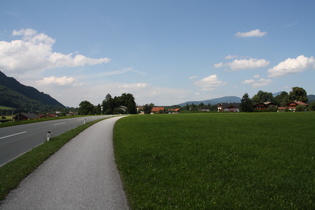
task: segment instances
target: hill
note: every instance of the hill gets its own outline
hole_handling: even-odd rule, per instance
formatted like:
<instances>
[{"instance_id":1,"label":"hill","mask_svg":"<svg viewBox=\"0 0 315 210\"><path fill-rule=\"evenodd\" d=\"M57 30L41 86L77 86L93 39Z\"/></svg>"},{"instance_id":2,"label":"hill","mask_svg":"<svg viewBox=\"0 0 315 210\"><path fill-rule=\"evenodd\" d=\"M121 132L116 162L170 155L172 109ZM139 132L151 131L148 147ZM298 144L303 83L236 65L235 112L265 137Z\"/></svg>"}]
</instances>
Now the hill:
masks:
<instances>
[{"instance_id":1,"label":"hill","mask_svg":"<svg viewBox=\"0 0 315 210\"><path fill-rule=\"evenodd\" d=\"M241 98L234 96L226 96L224 97L211 99L207 100L199 101L190 101L183 103L177 105L182 107L187 105L185 104L191 105L189 104L193 104L198 105L202 103L207 105L208 104L210 103L211 105L215 105L219 103L239 103L241 102Z\"/></svg>"},{"instance_id":2,"label":"hill","mask_svg":"<svg viewBox=\"0 0 315 210\"><path fill-rule=\"evenodd\" d=\"M315 102L315 95L311 95L313 94L309 95L308 96L308 103Z\"/></svg>"},{"instance_id":3,"label":"hill","mask_svg":"<svg viewBox=\"0 0 315 210\"><path fill-rule=\"evenodd\" d=\"M5 74L0 71L0 106L14 107L18 111L31 112L39 112L54 109L60 109L65 107L55 99L49 95L39 91L32 87L24 85L20 83L15 79L11 77L7 77Z\"/></svg>"}]
</instances>

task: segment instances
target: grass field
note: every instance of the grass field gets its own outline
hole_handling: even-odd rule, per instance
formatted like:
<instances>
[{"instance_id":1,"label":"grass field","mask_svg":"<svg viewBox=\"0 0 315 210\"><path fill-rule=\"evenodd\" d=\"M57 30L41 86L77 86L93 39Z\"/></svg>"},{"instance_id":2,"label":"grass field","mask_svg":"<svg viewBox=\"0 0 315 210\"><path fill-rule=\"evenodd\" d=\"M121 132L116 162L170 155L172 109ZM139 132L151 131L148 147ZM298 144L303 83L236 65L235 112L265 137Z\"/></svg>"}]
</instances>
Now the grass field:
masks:
<instances>
[{"instance_id":1,"label":"grass field","mask_svg":"<svg viewBox=\"0 0 315 210\"><path fill-rule=\"evenodd\" d=\"M114 143L116 159L124 184L128 199L132 209L223 209L237 208L244 209L315 209L315 112L301 113L238 113L155 115L134 116L121 119L116 123L114 133Z\"/></svg>"}]
</instances>

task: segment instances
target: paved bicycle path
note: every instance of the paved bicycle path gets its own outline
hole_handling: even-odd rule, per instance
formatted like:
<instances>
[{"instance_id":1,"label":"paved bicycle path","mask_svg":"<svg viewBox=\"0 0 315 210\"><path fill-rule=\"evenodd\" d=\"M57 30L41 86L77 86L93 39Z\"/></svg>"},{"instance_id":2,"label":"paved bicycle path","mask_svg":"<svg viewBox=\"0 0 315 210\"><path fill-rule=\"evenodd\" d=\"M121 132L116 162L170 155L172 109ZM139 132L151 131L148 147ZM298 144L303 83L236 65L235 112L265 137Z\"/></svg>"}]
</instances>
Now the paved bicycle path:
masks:
<instances>
[{"instance_id":1,"label":"paved bicycle path","mask_svg":"<svg viewBox=\"0 0 315 210\"><path fill-rule=\"evenodd\" d=\"M69 142L34 171L34 172L21 182L19 187L11 192L1 204L0 209L98 209L129 209L118 171L115 164L112 140L113 136L113 128L115 123L119 117L104 120L90 127Z\"/></svg>"}]
</instances>

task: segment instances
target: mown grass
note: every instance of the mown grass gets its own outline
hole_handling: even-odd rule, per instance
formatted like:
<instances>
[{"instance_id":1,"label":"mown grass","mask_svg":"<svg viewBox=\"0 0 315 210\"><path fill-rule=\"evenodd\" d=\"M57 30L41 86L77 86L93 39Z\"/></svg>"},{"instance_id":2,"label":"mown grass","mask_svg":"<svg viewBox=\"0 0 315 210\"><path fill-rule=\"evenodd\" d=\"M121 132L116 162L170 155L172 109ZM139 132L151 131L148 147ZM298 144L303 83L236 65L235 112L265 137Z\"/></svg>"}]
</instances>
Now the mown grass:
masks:
<instances>
[{"instance_id":1,"label":"mown grass","mask_svg":"<svg viewBox=\"0 0 315 210\"><path fill-rule=\"evenodd\" d=\"M315 209L315 111L307 113L237 113L215 114L157 115L136 116L121 119L115 124L114 143L116 159L124 184L130 206L134 209L223 209L237 208L244 209Z\"/></svg>"},{"instance_id":2,"label":"mown grass","mask_svg":"<svg viewBox=\"0 0 315 210\"><path fill-rule=\"evenodd\" d=\"M27 176L31 173L41 164L48 158L57 151L65 144L76 136L81 132L92 125L104 119L99 119L101 120L92 121L71 130L59 136L52 138L49 142L45 142L45 143L35 148L1 167L0 168L0 200L3 200L8 193L13 189Z\"/></svg>"}]
</instances>

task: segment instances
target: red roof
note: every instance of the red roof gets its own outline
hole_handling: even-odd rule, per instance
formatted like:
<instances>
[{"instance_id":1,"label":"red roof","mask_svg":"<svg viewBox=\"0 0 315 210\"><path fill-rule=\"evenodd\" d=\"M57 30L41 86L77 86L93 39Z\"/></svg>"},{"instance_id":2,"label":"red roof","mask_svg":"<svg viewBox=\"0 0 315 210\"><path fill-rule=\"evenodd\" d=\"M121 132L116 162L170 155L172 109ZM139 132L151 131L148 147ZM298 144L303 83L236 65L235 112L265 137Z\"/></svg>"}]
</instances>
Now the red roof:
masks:
<instances>
[{"instance_id":1,"label":"red roof","mask_svg":"<svg viewBox=\"0 0 315 210\"><path fill-rule=\"evenodd\" d=\"M150 110L153 112L157 112L164 111L164 107L154 107Z\"/></svg>"}]
</instances>

